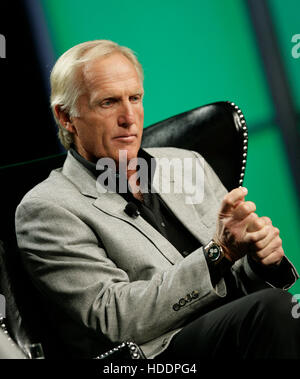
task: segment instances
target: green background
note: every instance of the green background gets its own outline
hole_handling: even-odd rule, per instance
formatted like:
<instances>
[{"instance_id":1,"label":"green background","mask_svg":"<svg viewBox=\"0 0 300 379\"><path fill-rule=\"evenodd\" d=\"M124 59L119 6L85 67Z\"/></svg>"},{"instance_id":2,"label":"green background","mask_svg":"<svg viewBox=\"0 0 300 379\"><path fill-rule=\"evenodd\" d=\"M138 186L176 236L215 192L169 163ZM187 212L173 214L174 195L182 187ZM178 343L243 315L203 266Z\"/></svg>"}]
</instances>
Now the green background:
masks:
<instances>
[{"instance_id":1,"label":"green background","mask_svg":"<svg viewBox=\"0 0 300 379\"><path fill-rule=\"evenodd\" d=\"M284 248L287 255L300 271L300 223L296 193L279 128L276 124L274 107L268 88L250 20L243 0L142 0L138 2L89 0L41 0L56 57L77 43L95 39L108 39L129 47L135 51L144 68L145 74L145 122L146 126L179 113L211 102L229 100L239 105L245 115L249 130L249 145L245 184L249 191L248 199L256 202L258 215L267 215L280 230ZM269 4L282 56L295 104L299 113L300 105L300 59L293 59L291 54L292 44L291 39L294 34L300 33L300 0L270 0ZM292 288L291 293L300 293L300 281Z\"/></svg>"}]
</instances>

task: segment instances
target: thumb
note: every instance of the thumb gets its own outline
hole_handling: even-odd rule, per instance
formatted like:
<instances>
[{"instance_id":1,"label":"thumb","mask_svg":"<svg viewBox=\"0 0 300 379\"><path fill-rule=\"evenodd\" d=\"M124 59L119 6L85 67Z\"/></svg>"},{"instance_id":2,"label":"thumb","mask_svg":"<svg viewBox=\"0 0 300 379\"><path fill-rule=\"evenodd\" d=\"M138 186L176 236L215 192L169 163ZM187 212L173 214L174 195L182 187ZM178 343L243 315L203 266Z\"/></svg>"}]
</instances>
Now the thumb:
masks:
<instances>
[{"instance_id":1,"label":"thumb","mask_svg":"<svg viewBox=\"0 0 300 379\"><path fill-rule=\"evenodd\" d=\"M221 204L220 213L220 215L224 216L228 214L238 205L242 202L244 201L246 194L247 196L248 190L244 187L240 187L234 189L227 194L225 196Z\"/></svg>"}]
</instances>

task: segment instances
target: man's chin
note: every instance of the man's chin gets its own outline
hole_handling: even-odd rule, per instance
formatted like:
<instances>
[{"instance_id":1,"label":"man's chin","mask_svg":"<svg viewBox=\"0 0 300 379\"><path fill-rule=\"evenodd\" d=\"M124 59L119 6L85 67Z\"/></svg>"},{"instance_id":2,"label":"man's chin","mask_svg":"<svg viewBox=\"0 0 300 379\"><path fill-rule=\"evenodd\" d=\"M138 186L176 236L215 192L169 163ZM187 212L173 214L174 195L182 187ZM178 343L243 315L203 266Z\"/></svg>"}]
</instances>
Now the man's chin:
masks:
<instances>
[{"instance_id":1,"label":"man's chin","mask_svg":"<svg viewBox=\"0 0 300 379\"><path fill-rule=\"evenodd\" d=\"M125 147L121 149L119 149L118 154L118 161L125 161L129 162L132 159L137 158L138 154L139 148L135 147Z\"/></svg>"}]
</instances>

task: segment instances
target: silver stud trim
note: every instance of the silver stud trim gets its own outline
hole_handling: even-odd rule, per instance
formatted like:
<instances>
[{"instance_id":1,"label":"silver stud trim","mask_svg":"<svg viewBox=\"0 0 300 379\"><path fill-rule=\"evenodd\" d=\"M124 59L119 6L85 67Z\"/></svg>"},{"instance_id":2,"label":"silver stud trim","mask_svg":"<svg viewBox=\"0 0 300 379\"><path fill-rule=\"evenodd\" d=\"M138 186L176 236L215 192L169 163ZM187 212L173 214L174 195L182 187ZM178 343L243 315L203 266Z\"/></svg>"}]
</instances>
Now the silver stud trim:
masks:
<instances>
[{"instance_id":1,"label":"silver stud trim","mask_svg":"<svg viewBox=\"0 0 300 379\"><path fill-rule=\"evenodd\" d=\"M17 345L15 343L9 334L8 329L7 331L7 326L6 326L4 318L2 314L0 314L0 324L2 331L6 336L7 339L11 344L13 346Z\"/></svg>"},{"instance_id":2,"label":"silver stud trim","mask_svg":"<svg viewBox=\"0 0 300 379\"><path fill-rule=\"evenodd\" d=\"M243 152L242 157L243 157L239 182L240 186L241 185L243 184L243 180L245 173L247 154L248 146L247 148L248 142L248 131L244 115L243 116L242 110L233 102L229 102L228 100L228 102L234 109L235 110L239 120L239 126L242 128L243 132Z\"/></svg>"},{"instance_id":3,"label":"silver stud trim","mask_svg":"<svg viewBox=\"0 0 300 379\"><path fill-rule=\"evenodd\" d=\"M130 351L131 357L133 359L138 359L140 358L140 354L137 345L132 342L123 342L122 344L105 353L98 356L93 359L103 359L108 357L112 354L119 351L127 345Z\"/></svg>"}]
</instances>

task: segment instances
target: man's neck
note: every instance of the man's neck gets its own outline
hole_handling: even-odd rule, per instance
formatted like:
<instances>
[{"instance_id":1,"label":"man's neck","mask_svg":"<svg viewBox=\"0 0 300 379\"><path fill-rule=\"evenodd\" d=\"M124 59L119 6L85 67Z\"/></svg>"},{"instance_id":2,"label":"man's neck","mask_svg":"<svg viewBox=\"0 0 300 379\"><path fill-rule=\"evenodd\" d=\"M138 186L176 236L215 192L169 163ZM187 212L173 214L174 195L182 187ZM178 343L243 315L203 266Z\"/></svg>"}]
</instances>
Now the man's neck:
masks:
<instances>
[{"instance_id":1,"label":"man's neck","mask_svg":"<svg viewBox=\"0 0 300 379\"><path fill-rule=\"evenodd\" d=\"M134 197L142 202L143 202L143 195L141 191L139 190L137 191L133 189L135 188L133 187L138 186L139 189L140 183L139 178L137 178L137 170L127 170L127 179L131 188L132 190L133 188L132 194Z\"/></svg>"}]
</instances>

